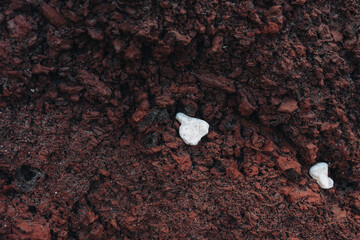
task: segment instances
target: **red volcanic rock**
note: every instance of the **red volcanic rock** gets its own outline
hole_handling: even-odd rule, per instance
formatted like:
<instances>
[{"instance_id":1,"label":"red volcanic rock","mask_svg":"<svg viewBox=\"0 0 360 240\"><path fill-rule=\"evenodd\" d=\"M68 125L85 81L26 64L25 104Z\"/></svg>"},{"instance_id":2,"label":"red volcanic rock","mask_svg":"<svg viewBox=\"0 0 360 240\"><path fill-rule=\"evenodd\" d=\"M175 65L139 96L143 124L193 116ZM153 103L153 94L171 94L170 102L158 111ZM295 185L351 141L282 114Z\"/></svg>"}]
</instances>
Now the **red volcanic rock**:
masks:
<instances>
[{"instance_id":1,"label":"red volcanic rock","mask_svg":"<svg viewBox=\"0 0 360 240\"><path fill-rule=\"evenodd\" d=\"M170 97L172 96L157 96L155 99L156 104L161 107L165 107L174 105L175 103L175 101Z\"/></svg>"},{"instance_id":2,"label":"red volcanic rock","mask_svg":"<svg viewBox=\"0 0 360 240\"><path fill-rule=\"evenodd\" d=\"M232 80L225 78L227 77L216 76L212 74L196 74L196 76L202 84L206 85L207 86L223 90L229 93L235 93L236 91L235 85L234 84Z\"/></svg>"},{"instance_id":3,"label":"red volcanic rock","mask_svg":"<svg viewBox=\"0 0 360 240\"><path fill-rule=\"evenodd\" d=\"M59 87L60 91L73 95L71 94L74 94L78 93L84 89L84 87L82 86L77 86L71 87L73 86L67 86L67 85L63 83L58 85L60 86Z\"/></svg>"},{"instance_id":4,"label":"red volcanic rock","mask_svg":"<svg viewBox=\"0 0 360 240\"><path fill-rule=\"evenodd\" d=\"M170 6L170 2L168 1L161 1L159 4L160 7L164 9L168 9Z\"/></svg>"},{"instance_id":5,"label":"red volcanic rock","mask_svg":"<svg viewBox=\"0 0 360 240\"><path fill-rule=\"evenodd\" d=\"M125 44L121 41L117 39L116 39L111 43L113 43L113 47L114 47L116 53L120 53L120 52L124 51L125 47Z\"/></svg>"},{"instance_id":6,"label":"red volcanic rock","mask_svg":"<svg viewBox=\"0 0 360 240\"><path fill-rule=\"evenodd\" d=\"M180 44L181 45L185 46L189 45L191 41L191 37L187 35L183 35L178 32L179 31L171 30L173 31L169 31L168 34L169 38L173 38L175 42Z\"/></svg>"},{"instance_id":7,"label":"red volcanic rock","mask_svg":"<svg viewBox=\"0 0 360 240\"><path fill-rule=\"evenodd\" d=\"M98 76L95 75L84 70L79 70L78 75L78 76L83 84L89 86L90 86L101 96L105 98L107 98L111 96L112 94L112 90L103 82L99 80Z\"/></svg>"},{"instance_id":8,"label":"red volcanic rock","mask_svg":"<svg viewBox=\"0 0 360 240\"><path fill-rule=\"evenodd\" d=\"M162 44L158 46L157 46L153 49L153 53L154 59L160 62L165 62L167 58L173 51L173 50L170 46Z\"/></svg>"},{"instance_id":9,"label":"red volcanic rock","mask_svg":"<svg viewBox=\"0 0 360 240\"><path fill-rule=\"evenodd\" d=\"M89 28L88 31L88 33L92 39L100 41L104 39L104 36L102 30L98 29Z\"/></svg>"},{"instance_id":10,"label":"red volcanic rock","mask_svg":"<svg viewBox=\"0 0 360 240\"><path fill-rule=\"evenodd\" d=\"M68 1L1 0L0 70L0 239L300 239L358 239L360 235L360 177L359 96L360 80L359 1L315 1L298 0L282 1L184 1L100 1ZM174 119L178 111L207 121L211 130L203 141L196 146L185 145L178 133L180 123ZM334 178L334 188L324 191L308 174L309 168L320 160L329 163L329 177Z\"/></svg>"},{"instance_id":11,"label":"red volcanic rock","mask_svg":"<svg viewBox=\"0 0 360 240\"><path fill-rule=\"evenodd\" d=\"M44 16L49 22L57 27L60 27L65 25L66 23L66 21L64 17L53 8L47 4L46 3L42 3L41 5L41 9L42 13Z\"/></svg>"},{"instance_id":12,"label":"red volcanic rock","mask_svg":"<svg viewBox=\"0 0 360 240\"><path fill-rule=\"evenodd\" d=\"M305 146L305 158L308 163L313 164L314 164L317 157L318 147L312 143L307 143Z\"/></svg>"},{"instance_id":13,"label":"red volcanic rock","mask_svg":"<svg viewBox=\"0 0 360 240\"><path fill-rule=\"evenodd\" d=\"M221 50L223 43L223 37L219 36L218 36L214 37L214 38L212 42L212 47L208 50L208 54L213 54Z\"/></svg>"},{"instance_id":14,"label":"red volcanic rock","mask_svg":"<svg viewBox=\"0 0 360 240\"><path fill-rule=\"evenodd\" d=\"M242 175L238 169L238 164L237 166L236 162L233 162L226 170L226 175L230 177L231 178L237 179L238 178L242 176Z\"/></svg>"},{"instance_id":15,"label":"red volcanic rock","mask_svg":"<svg viewBox=\"0 0 360 240\"><path fill-rule=\"evenodd\" d=\"M322 202L321 195L318 193L313 192L311 189L301 190L301 189L286 187L285 186L282 190L288 201L292 203L296 203L302 200L303 200L311 204L320 205Z\"/></svg>"},{"instance_id":16,"label":"red volcanic rock","mask_svg":"<svg viewBox=\"0 0 360 240\"><path fill-rule=\"evenodd\" d=\"M192 165L192 161L191 160L190 155L186 154L187 155L177 156L176 154L172 154L172 156L176 162L180 165L182 169L187 170L189 170L190 169Z\"/></svg>"},{"instance_id":17,"label":"red volcanic rock","mask_svg":"<svg viewBox=\"0 0 360 240\"><path fill-rule=\"evenodd\" d=\"M340 124L338 123L332 123L326 122L322 124L321 127L321 131L326 132L332 131L338 129L338 128Z\"/></svg>"},{"instance_id":18,"label":"red volcanic rock","mask_svg":"<svg viewBox=\"0 0 360 240\"><path fill-rule=\"evenodd\" d=\"M13 228L14 234L24 239L33 239L46 240L51 238L49 225L43 221L43 224L35 222L37 221L23 220L18 220L14 227Z\"/></svg>"},{"instance_id":19,"label":"red volcanic rock","mask_svg":"<svg viewBox=\"0 0 360 240\"><path fill-rule=\"evenodd\" d=\"M239 97L239 101L238 110L242 116L249 116L253 114L253 113L256 109L249 101L246 95L245 94L241 94L243 95Z\"/></svg>"},{"instance_id":20,"label":"red volcanic rock","mask_svg":"<svg viewBox=\"0 0 360 240\"><path fill-rule=\"evenodd\" d=\"M280 170L284 172L287 170L292 169L297 173L300 174L301 172L301 165L296 161L290 158L280 156L277 160L277 164Z\"/></svg>"},{"instance_id":21,"label":"red volcanic rock","mask_svg":"<svg viewBox=\"0 0 360 240\"><path fill-rule=\"evenodd\" d=\"M48 75L49 73L54 71L56 69L53 67L48 67L42 66L42 65L38 63L39 64L34 65L34 67L32 69L32 74L38 75L39 74L43 74Z\"/></svg>"},{"instance_id":22,"label":"red volcanic rock","mask_svg":"<svg viewBox=\"0 0 360 240\"><path fill-rule=\"evenodd\" d=\"M303 5L308 1L306 0L293 0L292 3L294 5Z\"/></svg>"},{"instance_id":23,"label":"red volcanic rock","mask_svg":"<svg viewBox=\"0 0 360 240\"><path fill-rule=\"evenodd\" d=\"M279 33L280 28L279 28L278 24L277 24L273 22L269 22L268 25L266 25L262 31L265 34L275 34Z\"/></svg>"},{"instance_id":24,"label":"red volcanic rock","mask_svg":"<svg viewBox=\"0 0 360 240\"><path fill-rule=\"evenodd\" d=\"M341 42L343 39L343 35L338 31L331 31L331 33L333 37L335 42Z\"/></svg>"},{"instance_id":25,"label":"red volcanic rock","mask_svg":"<svg viewBox=\"0 0 360 240\"><path fill-rule=\"evenodd\" d=\"M27 4L27 2L23 2L18 0L12 0L12 1L9 7L13 10L22 9L26 7L27 7L28 2Z\"/></svg>"},{"instance_id":26,"label":"red volcanic rock","mask_svg":"<svg viewBox=\"0 0 360 240\"><path fill-rule=\"evenodd\" d=\"M124 56L126 60L139 60L141 57L141 53L139 49L135 46L134 45L130 45L125 51Z\"/></svg>"},{"instance_id":27,"label":"red volcanic rock","mask_svg":"<svg viewBox=\"0 0 360 240\"><path fill-rule=\"evenodd\" d=\"M278 109L279 112L290 113L291 113L297 110L298 108L298 106L297 101L296 101L293 99L286 99L282 101Z\"/></svg>"},{"instance_id":28,"label":"red volcanic rock","mask_svg":"<svg viewBox=\"0 0 360 240\"><path fill-rule=\"evenodd\" d=\"M11 37L20 38L24 37L32 30L32 26L30 24L23 15L19 15L14 18L8 21L7 23L7 27L10 33Z\"/></svg>"},{"instance_id":29,"label":"red volcanic rock","mask_svg":"<svg viewBox=\"0 0 360 240\"><path fill-rule=\"evenodd\" d=\"M262 150L265 152L273 152L275 149L275 144L271 141L267 141L269 142L265 142L265 143Z\"/></svg>"}]
</instances>

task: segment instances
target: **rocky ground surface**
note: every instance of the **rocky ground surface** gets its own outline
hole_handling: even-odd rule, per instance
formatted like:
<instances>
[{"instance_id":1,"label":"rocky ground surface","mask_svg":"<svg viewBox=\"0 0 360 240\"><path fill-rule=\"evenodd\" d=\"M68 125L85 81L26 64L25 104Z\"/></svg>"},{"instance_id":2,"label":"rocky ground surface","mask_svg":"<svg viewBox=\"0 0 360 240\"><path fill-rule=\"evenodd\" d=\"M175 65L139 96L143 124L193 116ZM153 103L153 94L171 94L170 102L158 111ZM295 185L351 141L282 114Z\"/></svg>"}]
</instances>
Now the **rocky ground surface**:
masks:
<instances>
[{"instance_id":1,"label":"rocky ground surface","mask_svg":"<svg viewBox=\"0 0 360 240\"><path fill-rule=\"evenodd\" d=\"M357 0L336 1L312 0L172 1L32 0L1 0L0 8L0 239L358 239L360 235L360 136L359 132L360 102L360 6ZM187 146L178 135L179 123L174 119L177 111L206 120L210 125L210 133L196 146ZM330 164L330 175L336 185L330 190L322 190L307 172L314 163L323 161Z\"/></svg>"}]
</instances>

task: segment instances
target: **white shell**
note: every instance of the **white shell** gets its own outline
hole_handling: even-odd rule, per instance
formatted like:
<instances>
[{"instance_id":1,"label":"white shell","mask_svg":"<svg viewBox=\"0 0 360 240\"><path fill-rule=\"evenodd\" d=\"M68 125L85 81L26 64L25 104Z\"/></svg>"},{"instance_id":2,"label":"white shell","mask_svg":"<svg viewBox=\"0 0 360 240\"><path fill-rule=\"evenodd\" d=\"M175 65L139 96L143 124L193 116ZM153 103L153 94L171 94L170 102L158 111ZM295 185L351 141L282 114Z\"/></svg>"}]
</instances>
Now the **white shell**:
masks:
<instances>
[{"instance_id":1,"label":"white shell","mask_svg":"<svg viewBox=\"0 0 360 240\"><path fill-rule=\"evenodd\" d=\"M186 144L191 145L197 145L201 138L208 134L209 130L209 125L206 121L188 116L182 113L176 113L176 118L181 124L179 131L180 136Z\"/></svg>"},{"instance_id":2,"label":"white shell","mask_svg":"<svg viewBox=\"0 0 360 240\"><path fill-rule=\"evenodd\" d=\"M312 178L317 180L317 182L321 188L325 189L329 189L333 187L334 185L334 181L330 178L328 176L328 164L324 162L319 162L310 168L309 173Z\"/></svg>"}]
</instances>

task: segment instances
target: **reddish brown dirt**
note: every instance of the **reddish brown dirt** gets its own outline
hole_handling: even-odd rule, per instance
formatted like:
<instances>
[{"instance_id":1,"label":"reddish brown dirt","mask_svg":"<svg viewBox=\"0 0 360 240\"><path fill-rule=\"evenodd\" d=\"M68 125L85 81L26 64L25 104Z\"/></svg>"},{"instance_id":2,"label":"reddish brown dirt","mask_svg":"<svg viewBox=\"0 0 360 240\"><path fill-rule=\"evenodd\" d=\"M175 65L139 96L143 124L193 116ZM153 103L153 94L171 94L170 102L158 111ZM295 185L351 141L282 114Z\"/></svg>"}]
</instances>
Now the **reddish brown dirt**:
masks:
<instances>
[{"instance_id":1,"label":"reddish brown dirt","mask_svg":"<svg viewBox=\"0 0 360 240\"><path fill-rule=\"evenodd\" d=\"M0 7L0 239L360 239L360 136L359 132L360 102L360 6L358 0L330 1L317 0L179 1L129 1L73 0L62 1L18 0L2 0ZM186 146L179 136L175 114L180 111L205 120L210 123L210 133L196 146ZM335 185L332 190L322 190L308 175L309 166L321 161L328 162Z\"/></svg>"}]
</instances>

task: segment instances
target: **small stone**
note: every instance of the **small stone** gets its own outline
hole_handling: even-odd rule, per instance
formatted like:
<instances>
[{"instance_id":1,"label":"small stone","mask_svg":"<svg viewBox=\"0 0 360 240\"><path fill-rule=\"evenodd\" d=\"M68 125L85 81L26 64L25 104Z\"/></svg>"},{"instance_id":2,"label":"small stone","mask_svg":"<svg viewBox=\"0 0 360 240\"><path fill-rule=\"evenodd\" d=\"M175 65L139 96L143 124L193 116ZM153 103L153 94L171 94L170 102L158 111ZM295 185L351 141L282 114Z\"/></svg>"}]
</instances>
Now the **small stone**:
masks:
<instances>
[{"instance_id":1,"label":"small stone","mask_svg":"<svg viewBox=\"0 0 360 240\"><path fill-rule=\"evenodd\" d=\"M47 67L43 66L39 63L35 65L34 65L32 69L32 74L36 75L43 74L48 75L50 71L51 72L55 70L55 68L53 67Z\"/></svg>"},{"instance_id":2,"label":"small stone","mask_svg":"<svg viewBox=\"0 0 360 240\"><path fill-rule=\"evenodd\" d=\"M124 51L125 45L123 42L117 39L114 39L112 43L116 53L120 53L120 52Z\"/></svg>"},{"instance_id":3,"label":"small stone","mask_svg":"<svg viewBox=\"0 0 360 240\"><path fill-rule=\"evenodd\" d=\"M315 161L317 157L318 147L312 143L307 143L305 147L305 159L308 163L312 164L316 162Z\"/></svg>"},{"instance_id":4,"label":"small stone","mask_svg":"<svg viewBox=\"0 0 360 240\"><path fill-rule=\"evenodd\" d=\"M164 9L168 9L170 6L170 2L168 1L163 1L159 3L159 6Z\"/></svg>"},{"instance_id":5,"label":"small stone","mask_svg":"<svg viewBox=\"0 0 360 240\"><path fill-rule=\"evenodd\" d=\"M10 33L11 37L15 37L17 38L26 36L32 29L32 27L27 21L25 17L21 15L19 15L7 22L7 27Z\"/></svg>"},{"instance_id":6,"label":"small stone","mask_svg":"<svg viewBox=\"0 0 360 240\"><path fill-rule=\"evenodd\" d=\"M338 129L338 128L340 124L338 123L334 123L326 122L322 124L321 127L321 131L324 132L330 132L335 130Z\"/></svg>"},{"instance_id":7,"label":"small stone","mask_svg":"<svg viewBox=\"0 0 360 240\"><path fill-rule=\"evenodd\" d=\"M17 0L12 0L12 2L9 7L11 8L9 9L15 10L20 9L25 7L28 3L24 1L25 2Z\"/></svg>"},{"instance_id":8,"label":"small stone","mask_svg":"<svg viewBox=\"0 0 360 240\"><path fill-rule=\"evenodd\" d=\"M70 94L76 94L82 91L85 88L82 86L69 86L64 83L62 83L58 85L59 88L61 92L64 92Z\"/></svg>"},{"instance_id":9,"label":"small stone","mask_svg":"<svg viewBox=\"0 0 360 240\"><path fill-rule=\"evenodd\" d=\"M49 22L57 27L60 27L65 25L66 23L66 21L64 17L53 8L48 5L49 4L43 3L42 2L41 9L42 13L44 16Z\"/></svg>"},{"instance_id":10,"label":"small stone","mask_svg":"<svg viewBox=\"0 0 360 240\"><path fill-rule=\"evenodd\" d=\"M195 75L198 78L199 82L206 86L213 88L219 89L225 91L229 93L234 93L236 92L236 88L234 83L232 80L222 76L217 76L213 74L204 74L200 73Z\"/></svg>"},{"instance_id":11,"label":"small stone","mask_svg":"<svg viewBox=\"0 0 360 240\"><path fill-rule=\"evenodd\" d=\"M291 3L294 5L303 5L308 1L306 0L295 0Z\"/></svg>"},{"instance_id":12,"label":"small stone","mask_svg":"<svg viewBox=\"0 0 360 240\"><path fill-rule=\"evenodd\" d=\"M112 90L111 89L108 85L101 81L100 81L98 76L94 74L88 72L84 70L79 70L78 72L78 76L81 80L84 85L88 85L93 87L97 94L105 98L109 98L112 94Z\"/></svg>"},{"instance_id":13,"label":"small stone","mask_svg":"<svg viewBox=\"0 0 360 240\"><path fill-rule=\"evenodd\" d=\"M107 170L103 169L99 169L98 172L99 174L103 176L108 177L110 176L110 174Z\"/></svg>"},{"instance_id":14,"label":"small stone","mask_svg":"<svg viewBox=\"0 0 360 240\"><path fill-rule=\"evenodd\" d=\"M90 111L86 112L82 114L82 118L86 121L94 120L99 118L101 116L99 112L95 111Z\"/></svg>"},{"instance_id":15,"label":"small stone","mask_svg":"<svg viewBox=\"0 0 360 240\"><path fill-rule=\"evenodd\" d=\"M158 96L155 98L155 102L158 106L163 107L171 106L175 104L175 100L173 99L169 96L165 96L161 95L162 96Z\"/></svg>"},{"instance_id":16,"label":"small stone","mask_svg":"<svg viewBox=\"0 0 360 240\"><path fill-rule=\"evenodd\" d=\"M277 160L277 164L280 170L284 172L287 170L291 169L295 170L296 173L300 174L301 172L301 165L296 161L292 159L288 159L290 158L280 156Z\"/></svg>"},{"instance_id":17,"label":"small stone","mask_svg":"<svg viewBox=\"0 0 360 240\"><path fill-rule=\"evenodd\" d=\"M265 152L268 152L269 153L274 151L275 150L275 146L277 146L271 141L269 140L266 142L265 143L262 150Z\"/></svg>"},{"instance_id":18,"label":"small stone","mask_svg":"<svg viewBox=\"0 0 360 240\"><path fill-rule=\"evenodd\" d=\"M212 46L208 51L209 54L213 54L218 52L222 48L223 44L223 37L219 36L215 36L212 42Z\"/></svg>"},{"instance_id":19,"label":"small stone","mask_svg":"<svg viewBox=\"0 0 360 240\"><path fill-rule=\"evenodd\" d=\"M79 102L80 98L80 96L78 95L71 95L70 98L71 101L74 102Z\"/></svg>"},{"instance_id":20,"label":"small stone","mask_svg":"<svg viewBox=\"0 0 360 240\"><path fill-rule=\"evenodd\" d=\"M88 31L89 36L93 39L96 40L100 41L104 39L104 36L102 31L98 29L89 28Z\"/></svg>"},{"instance_id":21,"label":"small stone","mask_svg":"<svg viewBox=\"0 0 360 240\"><path fill-rule=\"evenodd\" d=\"M182 156L178 156L174 154L172 154L172 156L177 163L184 169L182 170L189 170L191 168L192 164L191 158L189 154L185 154Z\"/></svg>"},{"instance_id":22,"label":"small stone","mask_svg":"<svg viewBox=\"0 0 360 240\"><path fill-rule=\"evenodd\" d=\"M331 31L331 35L332 35L335 42L341 42L343 40L343 36L340 32L336 31Z\"/></svg>"},{"instance_id":23,"label":"small stone","mask_svg":"<svg viewBox=\"0 0 360 240\"><path fill-rule=\"evenodd\" d=\"M242 116L249 116L253 114L253 113L256 109L256 107L255 107L251 104L250 103L248 99L244 94L242 97L240 97L239 103L238 110Z\"/></svg>"},{"instance_id":24,"label":"small stone","mask_svg":"<svg viewBox=\"0 0 360 240\"><path fill-rule=\"evenodd\" d=\"M234 160L226 170L226 175L231 178L236 179L240 177L242 176L240 175L242 175L238 169L238 165Z\"/></svg>"},{"instance_id":25,"label":"small stone","mask_svg":"<svg viewBox=\"0 0 360 240\"><path fill-rule=\"evenodd\" d=\"M295 203L301 200L304 200L309 203L317 204L321 204L322 200L320 194L317 193L312 191L311 189L301 190L296 188L290 187L284 187L282 190L283 193L286 197L287 201L292 202L290 203Z\"/></svg>"},{"instance_id":26,"label":"small stone","mask_svg":"<svg viewBox=\"0 0 360 240\"><path fill-rule=\"evenodd\" d=\"M298 108L297 102L293 99L286 99L284 100L283 100L279 108L278 109L279 112L290 113L291 113L297 110Z\"/></svg>"},{"instance_id":27,"label":"small stone","mask_svg":"<svg viewBox=\"0 0 360 240\"><path fill-rule=\"evenodd\" d=\"M125 50L124 57L127 60L139 60L141 57L141 53L139 49L135 46L133 45L131 45Z\"/></svg>"},{"instance_id":28,"label":"small stone","mask_svg":"<svg viewBox=\"0 0 360 240\"><path fill-rule=\"evenodd\" d=\"M49 239L51 238L50 233L50 229L47 223L38 223L34 221L27 220L20 221L22 220L18 220L18 221L14 226L12 231L13 231L15 235L20 236L21 239Z\"/></svg>"},{"instance_id":29,"label":"small stone","mask_svg":"<svg viewBox=\"0 0 360 240\"><path fill-rule=\"evenodd\" d=\"M264 27L263 32L263 33L268 34L275 34L279 33L280 28L279 28L278 24L277 24L273 22L269 22L267 26Z\"/></svg>"},{"instance_id":30,"label":"small stone","mask_svg":"<svg viewBox=\"0 0 360 240\"><path fill-rule=\"evenodd\" d=\"M186 46L190 44L191 40L192 40L190 36L186 35L183 35L178 32L174 30L170 31L169 30L169 35L174 37L176 42L180 44L181 45Z\"/></svg>"}]
</instances>

